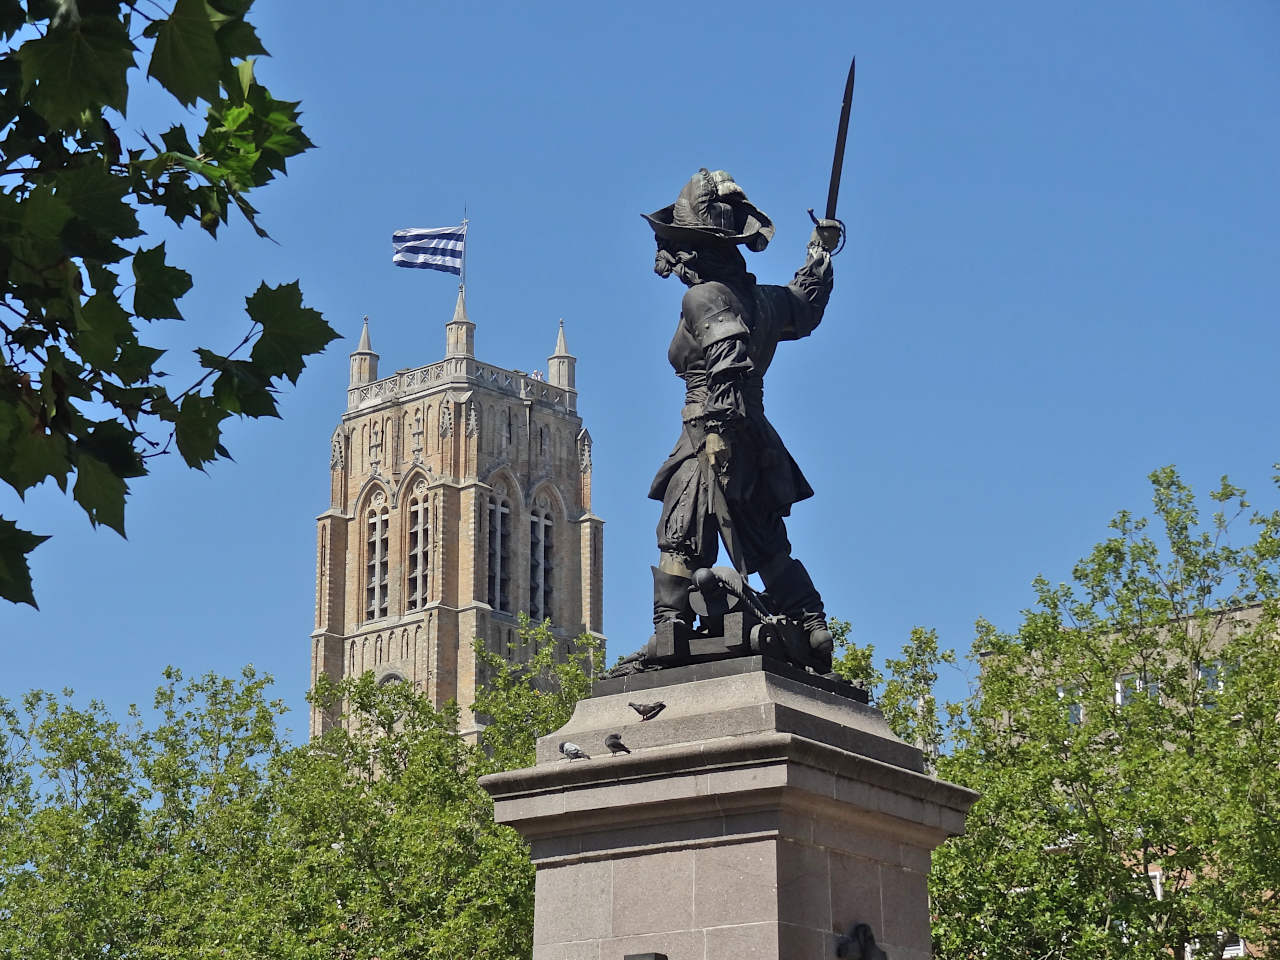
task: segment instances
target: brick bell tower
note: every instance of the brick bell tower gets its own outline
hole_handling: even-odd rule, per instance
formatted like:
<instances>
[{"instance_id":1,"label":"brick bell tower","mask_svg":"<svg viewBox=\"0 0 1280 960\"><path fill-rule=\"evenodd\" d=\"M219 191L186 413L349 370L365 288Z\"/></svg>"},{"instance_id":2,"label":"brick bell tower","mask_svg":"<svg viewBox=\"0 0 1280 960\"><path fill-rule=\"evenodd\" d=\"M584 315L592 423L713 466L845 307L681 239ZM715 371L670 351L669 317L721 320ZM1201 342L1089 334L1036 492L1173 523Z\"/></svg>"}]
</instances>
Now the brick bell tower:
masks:
<instances>
[{"instance_id":1,"label":"brick bell tower","mask_svg":"<svg viewBox=\"0 0 1280 960\"><path fill-rule=\"evenodd\" d=\"M591 438L578 414L574 364L561 323L546 377L479 362L474 355L475 325L468 318L461 286L452 318L446 324L445 359L380 378L367 318L351 360L346 409L331 439L329 508L318 517L317 597L311 657L311 686L322 673L335 680L373 670L380 683L404 679L428 695L436 706L455 698L462 708L464 728L473 725L471 708L480 676L473 641L504 655L517 640L517 613L525 611L537 622L549 617L560 644L582 632L602 635L603 521L591 512ZM312 708L310 734L321 734L336 719Z\"/></svg>"}]
</instances>

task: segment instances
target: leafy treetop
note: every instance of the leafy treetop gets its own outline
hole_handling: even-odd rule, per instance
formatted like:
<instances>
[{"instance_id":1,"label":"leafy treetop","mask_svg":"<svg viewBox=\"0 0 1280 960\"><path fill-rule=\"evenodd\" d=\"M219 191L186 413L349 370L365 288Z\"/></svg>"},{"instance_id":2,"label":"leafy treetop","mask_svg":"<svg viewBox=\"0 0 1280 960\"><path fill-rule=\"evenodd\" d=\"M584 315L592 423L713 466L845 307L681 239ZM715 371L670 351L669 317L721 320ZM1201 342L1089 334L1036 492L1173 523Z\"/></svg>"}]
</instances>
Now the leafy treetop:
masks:
<instances>
[{"instance_id":1,"label":"leafy treetop","mask_svg":"<svg viewBox=\"0 0 1280 960\"><path fill-rule=\"evenodd\" d=\"M174 0L171 8L149 0L2 0L0 15L0 181L0 479L20 494L50 478L79 503L91 521L124 533L124 507L130 481L147 474L148 460L173 446L194 469L229 455L221 440L221 423L229 416L278 416L274 392L283 377L295 383L306 360L337 336L316 310L304 306L298 284L262 285L245 301L250 327L238 345L224 355L205 348L196 351L203 374L182 390L166 389L157 363L164 351L140 338L142 322L184 319L178 304L194 285L190 272L168 262L164 243L145 236L138 212L156 207L179 228L192 220L214 237L235 210L262 236L267 236L247 195L286 170L286 160L312 147L299 123L298 103L276 99L255 77L255 58L267 54L247 16L252 0ZM130 90L141 67L175 99L178 122L156 136L140 132L135 143L121 139ZM26 555L46 538L0 517L0 598L35 605ZM188 129L190 106L205 104L202 130Z\"/></svg>"},{"instance_id":2,"label":"leafy treetop","mask_svg":"<svg viewBox=\"0 0 1280 960\"><path fill-rule=\"evenodd\" d=\"M939 670L956 659L931 630L915 627L898 658L886 658L884 675L872 665L872 649L850 643L848 623L831 621L839 642L835 670L870 687L893 732L922 748L939 776L980 791L963 834L935 850L930 878L934 955L943 960L1001 957L1016 960L1093 960L1193 956L1199 960L1220 960L1240 937L1256 956L1280 956L1280 673L1280 511L1254 511L1241 490L1223 477L1206 512L1177 472L1168 466L1151 473L1154 514L1141 518L1123 510L1112 520L1110 533L1073 567L1069 583L1034 580L1034 604L1011 633L979 619L970 659L980 670L970 696L940 710L935 697Z\"/></svg>"},{"instance_id":3,"label":"leafy treetop","mask_svg":"<svg viewBox=\"0 0 1280 960\"><path fill-rule=\"evenodd\" d=\"M973 655L982 668L975 693L949 717L953 750L938 759L939 775L981 791L963 835L937 850L930 885L937 957L1161 958L1187 955L1218 960L1237 935L1263 956L1280 956L1280 531L1280 512L1254 512L1239 488L1225 480L1209 495L1213 509L1207 518L1190 488L1171 467L1151 474L1154 514L1149 518L1118 513L1109 535L1074 567L1070 583L1035 580L1035 603L1012 633L979 620Z\"/></svg>"},{"instance_id":4,"label":"leafy treetop","mask_svg":"<svg viewBox=\"0 0 1280 960\"><path fill-rule=\"evenodd\" d=\"M591 637L570 641L567 661L551 655L560 642L542 625L524 625L521 638L540 652L529 662L515 664L485 656L490 683L481 698L489 721L481 746L459 736L457 705L435 706L409 683L377 684L372 674L316 686L317 706L341 713L341 721L305 745L292 746L279 723L282 706L268 696L267 680L248 669L237 679L208 676L188 681L169 669L150 714L118 721L99 703L35 692L15 707L0 700L0 918L0 955L42 960L115 957L301 958L305 960L409 960L413 958L520 960L532 951L534 873L527 846L513 829L493 823L492 802L477 778L531 755L535 738L564 724L600 657Z\"/></svg>"}]
</instances>

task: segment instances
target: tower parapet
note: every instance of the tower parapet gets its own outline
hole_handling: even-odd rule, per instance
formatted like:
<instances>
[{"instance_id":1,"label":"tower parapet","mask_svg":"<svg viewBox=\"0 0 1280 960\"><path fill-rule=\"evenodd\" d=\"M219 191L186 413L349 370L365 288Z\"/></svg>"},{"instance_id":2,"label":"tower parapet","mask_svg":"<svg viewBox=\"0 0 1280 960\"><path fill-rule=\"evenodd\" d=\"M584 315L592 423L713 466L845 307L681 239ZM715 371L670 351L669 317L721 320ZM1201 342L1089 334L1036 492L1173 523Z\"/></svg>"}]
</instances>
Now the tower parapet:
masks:
<instances>
[{"instance_id":1,"label":"tower parapet","mask_svg":"<svg viewBox=\"0 0 1280 960\"><path fill-rule=\"evenodd\" d=\"M526 399L542 401L569 411L576 410L576 391L563 389L531 374L462 357L447 359L419 367L399 371L388 377L348 388L348 412L385 402L401 400L439 384L447 384L463 388L478 386Z\"/></svg>"}]
</instances>

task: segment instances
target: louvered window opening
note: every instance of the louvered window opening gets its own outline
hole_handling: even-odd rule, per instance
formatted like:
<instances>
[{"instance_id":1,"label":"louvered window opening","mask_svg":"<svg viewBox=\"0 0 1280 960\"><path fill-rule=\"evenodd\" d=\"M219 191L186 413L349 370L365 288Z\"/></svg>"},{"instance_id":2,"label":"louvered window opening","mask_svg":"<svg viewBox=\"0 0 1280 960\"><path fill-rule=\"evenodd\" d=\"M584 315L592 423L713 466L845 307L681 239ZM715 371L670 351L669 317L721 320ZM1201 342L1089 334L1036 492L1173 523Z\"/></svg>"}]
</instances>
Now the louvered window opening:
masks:
<instances>
[{"instance_id":1,"label":"louvered window opening","mask_svg":"<svg viewBox=\"0 0 1280 960\"><path fill-rule=\"evenodd\" d=\"M424 608L427 601L428 582L427 577L430 543L430 532L426 500L414 498L409 505L409 527L406 564L407 572L406 611L415 611Z\"/></svg>"},{"instance_id":2,"label":"louvered window opening","mask_svg":"<svg viewBox=\"0 0 1280 960\"><path fill-rule=\"evenodd\" d=\"M385 507L380 510L370 510L367 519L366 566L366 619L376 619L388 616L389 593L388 589L389 567L389 553L388 512Z\"/></svg>"},{"instance_id":3,"label":"louvered window opening","mask_svg":"<svg viewBox=\"0 0 1280 960\"><path fill-rule=\"evenodd\" d=\"M511 613L510 576L510 505L505 499L489 498L489 513L488 566L487 593L488 603L494 610Z\"/></svg>"},{"instance_id":4,"label":"louvered window opening","mask_svg":"<svg viewBox=\"0 0 1280 960\"><path fill-rule=\"evenodd\" d=\"M553 549L552 520L550 514L535 511L530 522L530 591L529 612L530 618L535 624L553 616L552 610L554 559Z\"/></svg>"}]
</instances>

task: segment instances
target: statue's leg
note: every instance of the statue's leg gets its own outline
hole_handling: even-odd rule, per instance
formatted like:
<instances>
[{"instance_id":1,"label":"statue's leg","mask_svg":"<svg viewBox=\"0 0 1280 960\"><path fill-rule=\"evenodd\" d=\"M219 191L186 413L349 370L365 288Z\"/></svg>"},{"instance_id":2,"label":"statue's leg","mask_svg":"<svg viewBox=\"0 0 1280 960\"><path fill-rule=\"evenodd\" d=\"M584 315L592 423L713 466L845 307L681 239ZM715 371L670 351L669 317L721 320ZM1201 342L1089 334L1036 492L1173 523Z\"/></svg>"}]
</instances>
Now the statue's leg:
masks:
<instances>
[{"instance_id":1,"label":"statue's leg","mask_svg":"<svg viewBox=\"0 0 1280 960\"><path fill-rule=\"evenodd\" d=\"M671 573L663 567L684 566L680 562L672 563L670 554L660 554L659 566L651 567L654 588L653 621L655 626L667 621L678 622L692 628L694 613L690 602L691 576L687 573Z\"/></svg>"},{"instance_id":2,"label":"statue's leg","mask_svg":"<svg viewBox=\"0 0 1280 960\"><path fill-rule=\"evenodd\" d=\"M713 520L705 511L706 493L701 484L701 474L696 459L690 458L679 467L672 476L665 491L662 512L657 529L659 564L652 568L654 583L654 624L675 620L691 628L694 617L689 595L694 570L714 563L717 542Z\"/></svg>"},{"instance_id":3,"label":"statue's leg","mask_svg":"<svg viewBox=\"0 0 1280 960\"><path fill-rule=\"evenodd\" d=\"M818 652L830 652L833 647L833 638L826 620L822 598L803 564L789 555L789 550L776 553L759 567L769 597L785 616L799 622L808 635L810 648Z\"/></svg>"}]
</instances>

